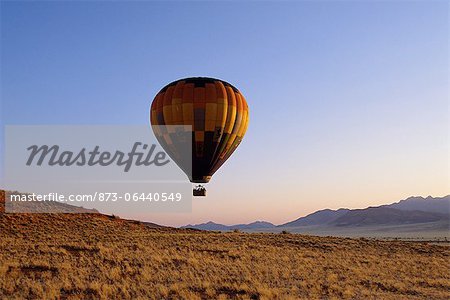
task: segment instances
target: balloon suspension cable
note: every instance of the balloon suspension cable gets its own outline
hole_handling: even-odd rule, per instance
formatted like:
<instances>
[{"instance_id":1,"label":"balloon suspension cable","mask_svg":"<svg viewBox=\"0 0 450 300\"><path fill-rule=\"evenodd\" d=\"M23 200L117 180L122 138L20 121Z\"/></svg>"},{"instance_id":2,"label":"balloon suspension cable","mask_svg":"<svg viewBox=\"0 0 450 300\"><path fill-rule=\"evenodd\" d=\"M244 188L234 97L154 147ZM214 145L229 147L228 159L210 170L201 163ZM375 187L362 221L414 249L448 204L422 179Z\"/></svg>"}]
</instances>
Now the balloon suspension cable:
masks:
<instances>
[{"instance_id":1,"label":"balloon suspension cable","mask_svg":"<svg viewBox=\"0 0 450 300\"><path fill-rule=\"evenodd\" d=\"M193 189L193 196L206 196L206 188L202 185L198 184L200 185L196 185Z\"/></svg>"}]
</instances>

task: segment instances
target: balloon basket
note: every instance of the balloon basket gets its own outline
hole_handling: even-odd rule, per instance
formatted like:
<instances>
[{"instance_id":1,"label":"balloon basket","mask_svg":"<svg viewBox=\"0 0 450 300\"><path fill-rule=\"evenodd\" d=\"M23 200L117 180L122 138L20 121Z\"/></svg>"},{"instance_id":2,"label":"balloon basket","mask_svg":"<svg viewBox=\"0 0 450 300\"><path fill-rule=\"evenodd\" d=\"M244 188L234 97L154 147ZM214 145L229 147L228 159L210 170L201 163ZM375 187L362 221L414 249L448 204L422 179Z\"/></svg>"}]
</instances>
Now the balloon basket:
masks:
<instances>
[{"instance_id":1,"label":"balloon basket","mask_svg":"<svg viewBox=\"0 0 450 300\"><path fill-rule=\"evenodd\" d=\"M205 187L201 185L198 185L193 188L193 196L206 196L206 189Z\"/></svg>"}]
</instances>

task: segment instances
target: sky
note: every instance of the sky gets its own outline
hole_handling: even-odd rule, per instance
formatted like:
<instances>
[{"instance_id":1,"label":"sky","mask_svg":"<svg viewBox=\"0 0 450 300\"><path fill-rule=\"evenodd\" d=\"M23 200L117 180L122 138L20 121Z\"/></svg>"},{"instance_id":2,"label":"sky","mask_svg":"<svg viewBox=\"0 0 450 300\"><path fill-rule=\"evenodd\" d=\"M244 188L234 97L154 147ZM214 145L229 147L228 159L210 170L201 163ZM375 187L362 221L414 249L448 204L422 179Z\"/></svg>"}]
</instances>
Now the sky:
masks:
<instances>
[{"instance_id":1,"label":"sky","mask_svg":"<svg viewBox=\"0 0 450 300\"><path fill-rule=\"evenodd\" d=\"M239 148L208 184L208 197L194 199L192 213L154 214L143 212L134 218L175 226L212 220L224 224L246 223L262 219L279 225L320 209L357 208L390 203L412 196L442 196L450 194L449 147L449 3L445 1L324 1L156 2L9 2L1 1L1 125L16 124L148 124L148 108L155 94L167 83L183 77L206 76L224 79L239 88L246 98L250 109L250 126Z\"/></svg>"}]
</instances>

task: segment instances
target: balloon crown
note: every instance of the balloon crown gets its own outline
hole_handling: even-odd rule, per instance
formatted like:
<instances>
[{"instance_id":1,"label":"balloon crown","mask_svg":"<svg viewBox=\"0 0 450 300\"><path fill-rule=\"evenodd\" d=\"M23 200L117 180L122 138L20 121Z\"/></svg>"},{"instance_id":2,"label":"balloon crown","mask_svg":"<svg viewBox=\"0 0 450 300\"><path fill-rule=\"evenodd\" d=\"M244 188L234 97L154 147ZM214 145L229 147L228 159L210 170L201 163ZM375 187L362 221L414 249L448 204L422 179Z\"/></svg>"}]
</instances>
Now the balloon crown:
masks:
<instances>
[{"instance_id":1,"label":"balloon crown","mask_svg":"<svg viewBox=\"0 0 450 300\"><path fill-rule=\"evenodd\" d=\"M189 78L184 78L176 80L168 84L159 91L159 93L164 92L166 91L168 87L172 86L177 84L178 82L183 81L186 83L193 83L195 87L204 87L206 83L213 83L217 81L218 81L222 82L225 86L229 86L230 87L236 92L240 92L237 88L228 82L220 79L208 77L187 77Z\"/></svg>"}]
</instances>

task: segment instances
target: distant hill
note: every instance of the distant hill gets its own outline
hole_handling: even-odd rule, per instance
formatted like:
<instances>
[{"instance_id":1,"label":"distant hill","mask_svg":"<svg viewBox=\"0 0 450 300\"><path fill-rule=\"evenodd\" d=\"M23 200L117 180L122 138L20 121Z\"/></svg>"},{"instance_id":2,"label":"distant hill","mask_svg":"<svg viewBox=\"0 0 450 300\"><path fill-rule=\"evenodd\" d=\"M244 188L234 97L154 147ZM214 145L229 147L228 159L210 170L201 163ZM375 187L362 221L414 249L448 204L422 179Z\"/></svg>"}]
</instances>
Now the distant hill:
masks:
<instances>
[{"instance_id":1,"label":"distant hill","mask_svg":"<svg viewBox=\"0 0 450 300\"><path fill-rule=\"evenodd\" d=\"M450 217L446 214L441 214L429 212L414 210L409 211L392 208L385 206L380 207L371 207L364 209L358 209L352 210L328 223L328 224L338 226L361 226L384 225L410 224L444 221Z\"/></svg>"},{"instance_id":2,"label":"distant hill","mask_svg":"<svg viewBox=\"0 0 450 300\"><path fill-rule=\"evenodd\" d=\"M438 197L434 198L430 196L426 198L420 197L410 197L406 199L386 206L397 209L410 211L414 210L439 213L448 214L450 213L450 195L443 197Z\"/></svg>"},{"instance_id":3,"label":"distant hill","mask_svg":"<svg viewBox=\"0 0 450 300\"><path fill-rule=\"evenodd\" d=\"M299 218L295 220L278 226L279 227L295 227L300 226L321 225L325 225L330 223L349 212L351 210L340 208L342 209L334 210L328 209L317 211L304 217Z\"/></svg>"},{"instance_id":4,"label":"distant hill","mask_svg":"<svg viewBox=\"0 0 450 300\"><path fill-rule=\"evenodd\" d=\"M347 209L343 208L336 210L326 209L317 211L308 215L286 223L276 226L269 222L259 221L248 224L226 225L210 222L201 224L184 226L181 228L192 228L204 230L211 230L224 231L236 229L245 230L257 230L270 231L277 228L294 228L309 227L322 228L353 227L396 225L421 224L437 222L441 226L447 226L449 219L450 195L447 196L434 198L430 196L426 198L420 197L411 197L392 204L375 207L370 207L362 209Z\"/></svg>"},{"instance_id":5,"label":"distant hill","mask_svg":"<svg viewBox=\"0 0 450 300\"><path fill-rule=\"evenodd\" d=\"M269 222L261 221L257 221L252 223L246 224L239 224L233 225L227 226L229 225L218 224L210 221L210 222L200 224L192 225L191 224L181 227L182 228L188 228L204 230L219 231L225 231L238 229L239 230L243 230L260 229L264 228L264 229L277 227L275 225Z\"/></svg>"},{"instance_id":6,"label":"distant hill","mask_svg":"<svg viewBox=\"0 0 450 300\"><path fill-rule=\"evenodd\" d=\"M450 203L450 195L448 196L434 198L430 196L426 198L420 197L411 197L389 205L385 205L377 207L371 207L363 209L343 209L333 210L327 209L318 211L293 221L277 226L280 227L293 227L319 225L352 226L391 224L406 224L432 222L442 220L448 218ZM437 213L440 215L434 215L429 213Z\"/></svg>"},{"instance_id":7,"label":"distant hill","mask_svg":"<svg viewBox=\"0 0 450 300\"><path fill-rule=\"evenodd\" d=\"M184 226L180 227L183 228L188 228L204 230L218 231L229 230L228 226L222 224L218 224L210 221L210 222L192 225L191 224Z\"/></svg>"}]
</instances>

